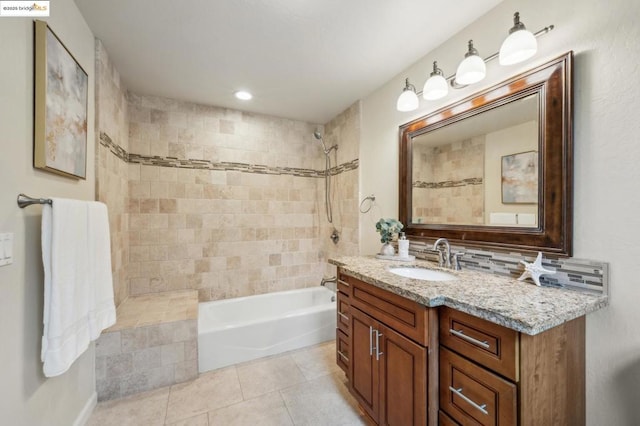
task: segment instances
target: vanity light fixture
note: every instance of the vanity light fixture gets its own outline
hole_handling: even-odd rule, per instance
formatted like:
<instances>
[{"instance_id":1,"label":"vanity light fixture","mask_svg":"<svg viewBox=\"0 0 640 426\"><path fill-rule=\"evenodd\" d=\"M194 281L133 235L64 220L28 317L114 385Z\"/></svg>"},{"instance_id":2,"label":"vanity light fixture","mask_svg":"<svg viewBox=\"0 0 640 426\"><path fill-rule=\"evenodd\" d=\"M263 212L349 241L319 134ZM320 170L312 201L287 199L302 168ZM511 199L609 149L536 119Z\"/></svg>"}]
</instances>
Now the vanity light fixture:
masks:
<instances>
[{"instance_id":1,"label":"vanity light fixture","mask_svg":"<svg viewBox=\"0 0 640 426\"><path fill-rule=\"evenodd\" d=\"M533 56L537 50L537 43L536 38L548 33L554 29L554 25L546 26L535 33L531 34L519 20L519 12L514 13L514 26L509 30L510 34L502 45L500 51L488 56L483 60L473 46L472 40L469 41L468 51L459 66L456 73L445 78L435 62L433 71L420 92L416 92L415 86L409 83L408 77L405 81L405 87L397 102L397 110L402 112L413 111L419 107L419 95L428 100L435 100L440 99L447 95L448 91L447 83L455 89L460 89L483 79L486 75L486 63L498 58L501 65L509 65L521 62ZM439 76L446 82L443 86ZM474 75L477 80L474 81Z\"/></svg>"},{"instance_id":2,"label":"vanity light fixture","mask_svg":"<svg viewBox=\"0 0 640 426\"><path fill-rule=\"evenodd\" d=\"M414 85L409 83L409 79L407 77L405 80L405 87L402 92L397 101L397 110L403 112L407 112L412 111L417 109L419 105L419 100L417 95L416 90Z\"/></svg>"},{"instance_id":3,"label":"vanity light fixture","mask_svg":"<svg viewBox=\"0 0 640 426\"><path fill-rule=\"evenodd\" d=\"M250 92L242 90L241 90L234 92L234 96L238 99L243 100L250 100L254 97L253 96Z\"/></svg>"},{"instance_id":4,"label":"vanity light fixture","mask_svg":"<svg viewBox=\"0 0 640 426\"><path fill-rule=\"evenodd\" d=\"M484 60L480 57L478 52L473 45L473 40L469 40L468 45L468 50L463 61L458 66L455 79L456 83L463 85L468 85L476 83L484 79L486 75L486 66Z\"/></svg>"},{"instance_id":5,"label":"vanity light fixture","mask_svg":"<svg viewBox=\"0 0 640 426\"><path fill-rule=\"evenodd\" d=\"M433 70L430 75L428 79L425 83L423 90L423 98L426 100L435 100L440 99L444 97L448 94L448 84L445 78L441 69L437 67L437 61L433 61Z\"/></svg>"},{"instance_id":6,"label":"vanity light fixture","mask_svg":"<svg viewBox=\"0 0 640 426\"><path fill-rule=\"evenodd\" d=\"M531 32L527 30L524 24L520 20L519 12L515 12L514 17L514 25L509 31L509 35L502 44L499 53L499 63L502 65L513 65L524 61L532 57L537 51L537 42L536 38Z\"/></svg>"}]
</instances>

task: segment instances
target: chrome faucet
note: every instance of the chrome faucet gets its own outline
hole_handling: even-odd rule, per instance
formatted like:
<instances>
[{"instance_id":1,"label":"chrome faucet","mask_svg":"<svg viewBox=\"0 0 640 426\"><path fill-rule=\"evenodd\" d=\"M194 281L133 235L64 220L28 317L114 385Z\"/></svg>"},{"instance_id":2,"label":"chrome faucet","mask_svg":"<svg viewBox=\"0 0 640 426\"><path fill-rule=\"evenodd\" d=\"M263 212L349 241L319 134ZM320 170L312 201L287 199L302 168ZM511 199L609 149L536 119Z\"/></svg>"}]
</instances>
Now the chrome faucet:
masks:
<instances>
[{"instance_id":1,"label":"chrome faucet","mask_svg":"<svg viewBox=\"0 0 640 426\"><path fill-rule=\"evenodd\" d=\"M464 254L463 252L451 253L451 248L449 243L446 238L440 238L435 241L433 246L433 250L438 252L439 256L439 267L445 267L449 269L460 270L461 266L459 260L460 257ZM440 245L444 246L444 251L440 250Z\"/></svg>"},{"instance_id":2,"label":"chrome faucet","mask_svg":"<svg viewBox=\"0 0 640 426\"><path fill-rule=\"evenodd\" d=\"M451 268L450 255L451 257L450 244L446 238L440 238L435 241L433 246L433 250L439 252L439 266L442 267ZM442 244L444 247L444 252L438 247Z\"/></svg>"},{"instance_id":3,"label":"chrome faucet","mask_svg":"<svg viewBox=\"0 0 640 426\"><path fill-rule=\"evenodd\" d=\"M335 276L328 278L323 277L321 281L321 286L327 286L325 285L329 283L333 283L337 284L337 277Z\"/></svg>"}]
</instances>

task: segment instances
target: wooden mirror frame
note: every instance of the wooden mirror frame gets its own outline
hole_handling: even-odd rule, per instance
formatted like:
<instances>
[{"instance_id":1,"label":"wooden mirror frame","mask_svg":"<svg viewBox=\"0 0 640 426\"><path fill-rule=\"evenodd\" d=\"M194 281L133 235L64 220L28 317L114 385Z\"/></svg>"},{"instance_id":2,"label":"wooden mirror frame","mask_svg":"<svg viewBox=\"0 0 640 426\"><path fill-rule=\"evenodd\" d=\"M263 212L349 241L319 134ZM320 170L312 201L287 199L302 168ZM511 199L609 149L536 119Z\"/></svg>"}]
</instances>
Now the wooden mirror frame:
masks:
<instances>
[{"instance_id":1,"label":"wooden mirror frame","mask_svg":"<svg viewBox=\"0 0 640 426\"><path fill-rule=\"evenodd\" d=\"M413 240L428 240L443 237L456 244L532 252L540 251L561 256L572 256L573 190L572 99L572 51L560 57L439 110L400 126L400 166L399 219L404 224L407 237ZM416 136L435 130L532 94L539 94L539 173L538 228L527 228L496 226L429 224L411 224L412 210L412 139Z\"/></svg>"}]
</instances>

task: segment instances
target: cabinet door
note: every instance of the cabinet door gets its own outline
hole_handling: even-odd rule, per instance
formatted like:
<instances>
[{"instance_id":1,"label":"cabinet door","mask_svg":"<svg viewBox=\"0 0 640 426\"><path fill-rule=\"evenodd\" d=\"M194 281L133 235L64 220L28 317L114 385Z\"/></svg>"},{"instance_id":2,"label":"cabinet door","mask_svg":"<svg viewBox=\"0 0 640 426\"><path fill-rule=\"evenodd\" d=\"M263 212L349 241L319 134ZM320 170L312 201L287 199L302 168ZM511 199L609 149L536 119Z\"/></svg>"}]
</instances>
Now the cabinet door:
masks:
<instances>
[{"instance_id":1,"label":"cabinet door","mask_svg":"<svg viewBox=\"0 0 640 426\"><path fill-rule=\"evenodd\" d=\"M373 353L373 341L374 337L373 332L379 325L375 320L357 309L351 308L351 334L350 381L350 390L361 406L368 414L372 418L377 422L379 411L379 380L378 363Z\"/></svg>"},{"instance_id":2,"label":"cabinet door","mask_svg":"<svg viewBox=\"0 0 640 426\"><path fill-rule=\"evenodd\" d=\"M379 356L381 405L379 425L425 425L427 421L427 350L387 327L382 326L378 329L381 334L378 339L379 345ZM374 358L376 358L376 345L374 340Z\"/></svg>"}]
</instances>

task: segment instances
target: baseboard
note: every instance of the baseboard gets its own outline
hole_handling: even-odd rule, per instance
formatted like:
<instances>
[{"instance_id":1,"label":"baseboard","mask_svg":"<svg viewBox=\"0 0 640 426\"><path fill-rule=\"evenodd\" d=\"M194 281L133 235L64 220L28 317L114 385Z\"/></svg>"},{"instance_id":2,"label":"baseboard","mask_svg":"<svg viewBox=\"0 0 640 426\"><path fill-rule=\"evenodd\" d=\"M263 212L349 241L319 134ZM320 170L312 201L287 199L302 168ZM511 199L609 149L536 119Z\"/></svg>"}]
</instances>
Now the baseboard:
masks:
<instances>
[{"instance_id":1,"label":"baseboard","mask_svg":"<svg viewBox=\"0 0 640 426\"><path fill-rule=\"evenodd\" d=\"M77 417L72 426L84 426L88 421L92 413L97 404L97 394L98 393L94 392L87 401L85 405Z\"/></svg>"}]
</instances>

